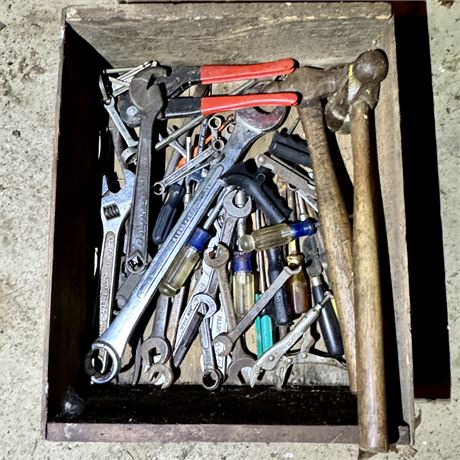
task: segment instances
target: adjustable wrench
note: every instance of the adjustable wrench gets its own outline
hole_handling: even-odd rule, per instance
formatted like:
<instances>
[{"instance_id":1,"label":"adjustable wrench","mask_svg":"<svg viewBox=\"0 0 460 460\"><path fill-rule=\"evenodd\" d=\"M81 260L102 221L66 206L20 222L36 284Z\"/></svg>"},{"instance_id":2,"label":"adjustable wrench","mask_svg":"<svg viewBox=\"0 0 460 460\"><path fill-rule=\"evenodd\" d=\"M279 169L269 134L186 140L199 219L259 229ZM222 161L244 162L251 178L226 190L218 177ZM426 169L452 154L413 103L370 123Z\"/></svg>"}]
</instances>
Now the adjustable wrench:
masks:
<instances>
[{"instance_id":1,"label":"adjustable wrench","mask_svg":"<svg viewBox=\"0 0 460 460\"><path fill-rule=\"evenodd\" d=\"M255 109L249 109L238 111L236 117L235 130L223 150L224 158L210 169L207 176L203 180L184 212L148 267L125 306L120 312L107 330L93 344L86 360L86 371L93 377L93 381L100 383L106 383L113 379L119 372L121 364L121 358L131 334L156 291L168 267L188 240L199 223L225 184L219 177L238 161L256 139L278 127L284 119L286 114L286 108L280 107L269 113L262 113ZM97 372L93 365L92 358L100 350L107 350L112 362L108 371L104 373Z\"/></svg>"},{"instance_id":2,"label":"adjustable wrench","mask_svg":"<svg viewBox=\"0 0 460 460\"><path fill-rule=\"evenodd\" d=\"M107 180L105 175L103 179L101 206L101 217L104 233L101 251L100 272L99 318L99 334L102 334L109 326L112 315L112 310L115 296L116 280L116 269L118 261L118 250L120 243L120 235L123 230L126 219L130 213L132 201L135 177L133 173L126 169L124 171L125 184L118 193L113 193L108 189ZM103 367L104 368L106 364L106 354L101 355Z\"/></svg>"},{"instance_id":3,"label":"adjustable wrench","mask_svg":"<svg viewBox=\"0 0 460 460\"><path fill-rule=\"evenodd\" d=\"M269 288L265 291L259 299L236 326L228 332L224 334L221 334L213 340L213 344L222 344L224 349L221 355L226 355L230 354L237 340L251 325L259 314L267 305L276 293L290 277L300 272L301 268L300 266L293 270L288 267L284 267L283 271L280 274L272 283Z\"/></svg>"}]
</instances>

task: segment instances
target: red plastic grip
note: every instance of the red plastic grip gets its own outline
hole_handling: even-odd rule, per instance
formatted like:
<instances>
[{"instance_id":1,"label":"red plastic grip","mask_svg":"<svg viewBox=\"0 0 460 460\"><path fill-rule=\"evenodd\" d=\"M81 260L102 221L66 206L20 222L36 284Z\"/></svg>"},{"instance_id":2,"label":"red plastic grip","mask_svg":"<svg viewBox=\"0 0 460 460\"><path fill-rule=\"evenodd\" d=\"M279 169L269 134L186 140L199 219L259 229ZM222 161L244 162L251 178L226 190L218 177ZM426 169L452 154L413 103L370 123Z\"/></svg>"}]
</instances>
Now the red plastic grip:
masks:
<instances>
[{"instance_id":1,"label":"red plastic grip","mask_svg":"<svg viewBox=\"0 0 460 460\"><path fill-rule=\"evenodd\" d=\"M295 106L298 102L298 95L295 93L269 93L265 94L256 94L232 96L221 96L201 97L201 115L210 115L221 112L230 111L246 108L255 107L280 106Z\"/></svg>"},{"instance_id":2,"label":"red plastic grip","mask_svg":"<svg viewBox=\"0 0 460 460\"><path fill-rule=\"evenodd\" d=\"M206 65L201 67L200 72L200 79L202 84L208 84L242 80L248 80L283 75L289 74L293 72L295 67L295 62L292 58L287 58L276 61L247 65Z\"/></svg>"}]
</instances>

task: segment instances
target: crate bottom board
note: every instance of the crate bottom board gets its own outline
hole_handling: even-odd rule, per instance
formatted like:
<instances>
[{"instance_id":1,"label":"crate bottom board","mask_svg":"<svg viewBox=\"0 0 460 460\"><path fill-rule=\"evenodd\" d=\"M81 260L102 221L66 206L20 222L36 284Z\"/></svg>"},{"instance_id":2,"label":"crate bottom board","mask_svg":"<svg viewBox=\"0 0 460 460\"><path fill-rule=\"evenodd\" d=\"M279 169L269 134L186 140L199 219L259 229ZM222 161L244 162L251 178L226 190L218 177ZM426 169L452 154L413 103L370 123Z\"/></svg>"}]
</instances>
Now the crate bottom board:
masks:
<instances>
[{"instance_id":1,"label":"crate bottom board","mask_svg":"<svg viewBox=\"0 0 460 460\"><path fill-rule=\"evenodd\" d=\"M164 390L151 386L96 386L92 385L86 397L79 397L71 390L63 404L64 410L49 419L46 436L49 440L96 441L227 441L356 442L358 434L356 411L356 399L346 387L297 387L280 390L269 388L228 387L212 393L197 385L180 385ZM401 421L393 426L399 426L393 434L391 442L408 443L408 432Z\"/></svg>"}]
</instances>

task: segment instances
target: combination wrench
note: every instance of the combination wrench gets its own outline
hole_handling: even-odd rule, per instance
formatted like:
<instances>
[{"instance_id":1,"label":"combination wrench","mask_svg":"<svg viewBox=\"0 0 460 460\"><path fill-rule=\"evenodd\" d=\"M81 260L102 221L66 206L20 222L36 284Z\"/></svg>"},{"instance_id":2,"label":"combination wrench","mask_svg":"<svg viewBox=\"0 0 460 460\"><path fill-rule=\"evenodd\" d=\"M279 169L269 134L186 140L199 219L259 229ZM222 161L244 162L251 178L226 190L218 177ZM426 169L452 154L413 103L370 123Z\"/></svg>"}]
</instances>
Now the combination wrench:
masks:
<instances>
[{"instance_id":1,"label":"combination wrench","mask_svg":"<svg viewBox=\"0 0 460 460\"><path fill-rule=\"evenodd\" d=\"M169 266L190 237L225 184L220 178L227 171L238 161L254 141L266 133L275 129L281 124L285 117L287 108L279 107L268 113L263 113L254 108L237 111L235 129L223 151L224 156L222 160L211 167L207 175L203 180L180 218L144 273L142 278L131 295L126 304L109 327L93 344L87 355L85 362L86 371L93 377L93 381L100 383L107 383L117 375L121 366L121 358L131 335L143 313L154 295ZM105 372L100 372L95 369L93 363L93 356L98 354L100 350L105 350L111 358L111 367Z\"/></svg>"},{"instance_id":2,"label":"combination wrench","mask_svg":"<svg viewBox=\"0 0 460 460\"><path fill-rule=\"evenodd\" d=\"M157 301L151 334L149 338L142 343L141 348L141 353L143 361L149 368L156 362L163 363L167 361L171 354L171 345L166 335L168 322L169 310L169 297L160 294Z\"/></svg>"},{"instance_id":3,"label":"combination wrench","mask_svg":"<svg viewBox=\"0 0 460 460\"><path fill-rule=\"evenodd\" d=\"M220 292L221 305L224 311L229 331L236 327L237 323L233 300L228 280L228 277L226 268L230 259L230 252L224 245L219 244L217 250L213 253L204 253L204 261L217 272ZM245 352L241 336L235 343L232 353L232 361L228 369L229 379L234 382L238 381L243 369L251 369L255 362L254 357Z\"/></svg>"},{"instance_id":4,"label":"combination wrench","mask_svg":"<svg viewBox=\"0 0 460 460\"><path fill-rule=\"evenodd\" d=\"M216 345L220 343L223 347L222 355L227 355L231 353L237 340L251 325L259 314L267 305L276 293L290 277L300 272L301 267L296 267L294 270L286 266L269 287L235 327L225 334L221 334L213 340L213 344Z\"/></svg>"}]
</instances>

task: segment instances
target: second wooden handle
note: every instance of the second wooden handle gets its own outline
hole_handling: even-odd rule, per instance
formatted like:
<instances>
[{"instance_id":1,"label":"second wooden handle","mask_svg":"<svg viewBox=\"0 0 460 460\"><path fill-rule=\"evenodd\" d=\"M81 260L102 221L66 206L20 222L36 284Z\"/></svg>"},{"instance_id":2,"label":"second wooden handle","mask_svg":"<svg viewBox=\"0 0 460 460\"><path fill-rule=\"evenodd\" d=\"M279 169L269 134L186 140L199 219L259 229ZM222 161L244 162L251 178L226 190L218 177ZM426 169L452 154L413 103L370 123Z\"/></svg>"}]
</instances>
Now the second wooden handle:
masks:
<instances>
[{"instance_id":1,"label":"second wooden handle","mask_svg":"<svg viewBox=\"0 0 460 460\"><path fill-rule=\"evenodd\" d=\"M355 332L355 318L353 300L352 241L351 227L348 215L335 173L327 142L323 109L320 99L315 99L305 105L297 107L300 119L308 142L312 160L322 234L327 254L329 273L337 305L337 311L347 363L351 392L356 394L356 355Z\"/></svg>"}]
</instances>

